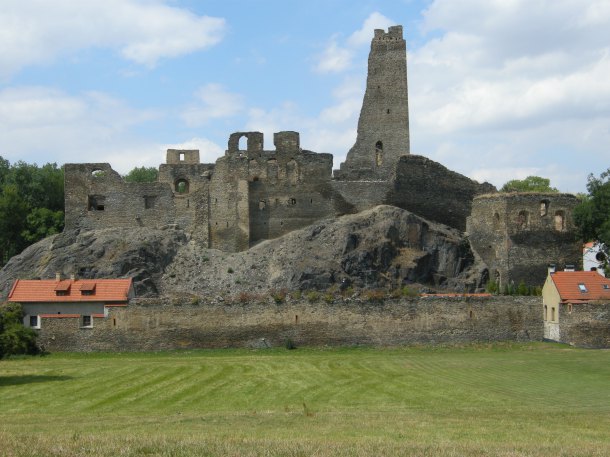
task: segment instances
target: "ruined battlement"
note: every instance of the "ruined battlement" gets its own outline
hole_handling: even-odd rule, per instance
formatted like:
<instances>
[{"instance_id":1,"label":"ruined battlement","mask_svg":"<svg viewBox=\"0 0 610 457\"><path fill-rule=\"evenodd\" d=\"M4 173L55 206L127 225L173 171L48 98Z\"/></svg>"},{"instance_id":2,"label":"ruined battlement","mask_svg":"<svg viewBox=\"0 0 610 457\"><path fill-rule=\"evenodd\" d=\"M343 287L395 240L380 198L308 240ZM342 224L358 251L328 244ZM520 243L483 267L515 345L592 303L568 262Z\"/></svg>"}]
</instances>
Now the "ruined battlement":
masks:
<instances>
[{"instance_id":1,"label":"ruined battlement","mask_svg":"<svg viewBox=\"0 0 610 457\"><path fill-rule=\"evenodd\" d=\"M388 28L388 32L382 29L374 29L374 36L373 41L386 41L403 40L403 29L402 25L395 25L397 26L392 26Z\"/></svg>"}]
</instances>

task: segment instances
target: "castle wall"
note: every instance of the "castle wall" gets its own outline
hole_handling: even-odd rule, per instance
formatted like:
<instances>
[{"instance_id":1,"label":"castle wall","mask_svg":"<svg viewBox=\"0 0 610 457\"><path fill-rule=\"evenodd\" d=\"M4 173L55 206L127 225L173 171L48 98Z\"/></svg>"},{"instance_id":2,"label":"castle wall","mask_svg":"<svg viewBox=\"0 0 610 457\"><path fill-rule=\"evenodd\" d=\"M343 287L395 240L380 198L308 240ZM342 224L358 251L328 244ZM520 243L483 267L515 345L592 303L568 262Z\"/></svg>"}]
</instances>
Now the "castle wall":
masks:
<instances>
[{"instance_id":1,"label":"castle wall","mask_svg":"<svg viewBox=\"0 0 610 457\"><path fill-rule=\"evenodd\" d=\"M49 351L129 351L196 348L249 347L283 346L287 338L299 345L317 346L328 345L367 345L384 346L391 345L457 343L503 341L542 341L542 317L539 298L535 297L423 297L412 300L389 300L382 304L356 300L326 304L301 301L276 304L269 298L242 304L210 301L203 304L193 304L191 300L147 299L134 300L127 308L111 308L107 318L94 318L92 328L80 329L78 319L42 319L39 341Z\"/></svg>"},{"instance_id":2,"label":"castle wall","mask_svg":"<svg viewBox=\"0 0 610 457\"><path fill-rule=\"evenodd\" d=\"M473 203L472 214L469 218L467 231L472 248L490 268L490 279L499 279L502 286L510 282L518 284L522 281L529 285L541 286L545 281L548 263L556 263L560 268L570 264L579 269L581 265L582 245L578 238L572 216L572 212L579 200L571 194L543 193L511 193L486 195L475 198Z\"/></svg>"},{"instance_id":3,"label":"castle wall","mask_svg":"<svg viewBox=\"0 0 610 457\"><path fill-rule=\"evenodd\" d=\"M577 346L595 348L610 348L610 303L586 303L582 304L574 304L570 312L568 304L559 304L559 338L554 338L555 340Z\"/></svg>"},{"instance_id":4,"label":"castle wall","mask_svg":"<svg viewBox=\"0 0 610 457\"><path fill-rule=\"evenodd\" d=\"M158 226L173 223L176 219L176 206L174 202L174 195L169 185L165 183L128 183L106 163L95 163L91 164L65 164L65 229L82 229L87 230L124 227Z\"/></svg>"},{"instance_id":5,"label":"castle wall","mask_svg":"<svg viewBox=\"0 0 610 457\"><path fill-rule=\"evenodd\" d=\"M487 183L481 184L449 169L423 156L410 155L401 157L397 165L394 185L385 203L405 209L432 221L438 222L463 231L466 227L466 219L471 212L473 198L477 195L496 191L492 185Z\"/></svg>"}]
</instances>

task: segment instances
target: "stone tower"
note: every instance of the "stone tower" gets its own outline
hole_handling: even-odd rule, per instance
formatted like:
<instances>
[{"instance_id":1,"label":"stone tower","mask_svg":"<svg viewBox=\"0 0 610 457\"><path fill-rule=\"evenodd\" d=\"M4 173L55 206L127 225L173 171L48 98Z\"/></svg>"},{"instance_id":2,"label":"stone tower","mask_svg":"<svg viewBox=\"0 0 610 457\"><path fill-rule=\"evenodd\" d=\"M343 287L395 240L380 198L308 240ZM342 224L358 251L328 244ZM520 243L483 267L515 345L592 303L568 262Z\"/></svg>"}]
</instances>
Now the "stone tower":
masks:
<instances>
[{"instance_id":1,"label":"stone tower","mask_svg":"<svg viewBox=\"0 0 610 457\"><path fill-rule=\"evenodd\" d=\"M354 180L368 179L385 180L391 176L400 157L410 153L407 80L406 49L402 26L394 26L389 28L387 33L380 29L375 30L368 61L368 73L366 90L358 124L356 143L350 150L345 161L336 175L337 179Z\"/></svg>"}]
</instances>

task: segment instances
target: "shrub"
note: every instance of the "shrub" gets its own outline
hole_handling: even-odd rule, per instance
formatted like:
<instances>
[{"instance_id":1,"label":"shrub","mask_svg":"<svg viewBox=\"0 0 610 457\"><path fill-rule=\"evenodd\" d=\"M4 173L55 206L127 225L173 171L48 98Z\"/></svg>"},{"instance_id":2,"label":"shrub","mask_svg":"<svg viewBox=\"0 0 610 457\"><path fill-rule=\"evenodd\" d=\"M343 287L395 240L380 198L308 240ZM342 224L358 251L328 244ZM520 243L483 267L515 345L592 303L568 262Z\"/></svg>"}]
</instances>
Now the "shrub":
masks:
<instances>
[{"instance_id":1,"label":"shrub","mask_svg":"<svg viewBox=\"0 0 610 457\"><path fill-rule=\"evenodd\" d=\"M487 292L493 294L497 294L500 292L500 288L498 283L497 282L493 280L489 280L486 284L485 288Z\"/></svg>"},{"instance_id":2,"label":"shrub","mask_svg":"<svg viewBox=\"0 0 610 457\"><path fill-rule=\"evenodd\" d=\"M386 295L385 291L378 289L376 290L367 290L365 293L365 298L370 302L382 302L386 296Z\"/></svg>"},{"instance_id":3,"label":"shrub","mask_svg":"<svg viewBox=\"0 0 610 457\"><path fill-rule=\"evenodd\" d=\"M318 301L320 293L316 291L308 291L306 295L307 300L311 303Z\"/></svg>"},{"instance_id":4,"label":"shrub","mask_svg":"<svg viewBox=\"0 0 610 457\"><path fill-rule=\"evenodd\" d=\"M291 297L296 300L299 300L301 298L302 294L303 293L299 290L297 290L292 292L291 293Z\"/></svg>"},{"instance_id":5,"label":"shrub","mask_svg":"<svg viewBox=\"0 0 610 457\"><path fill-rule=\"evenodd\" d=\"M288 337L285 341L285 348L288 350L293 350L297 348L297 347L293 340L289 338Z\"/></svg>"},{"instance_id":6,"label":"shrub","mask_svg":"<svg viewBox=\"0 0 610 457\"><path fill-rule=\"evenodd\" d=\"M523 280L521 280L517 288L516 294L524 296L529 295L529 288L525 283Z\"/></svg>"},{"instance_id":7,"label":"shrub","mask_svg":"<svg viewBox=\"0 0 610 457\"><path fill-rule=\"evenodd\" d=\"M419 295L419 291L414 287L406 286L404 286L401 291L403 297L410 298L416 297Z\"/></svg>"},{"instance_id":8,"label":"shrub","mask_svg":"<svg viewBox=\"0 0 610 457\"><path fill-rule=\"evenodd\" d=\"M235 272L234 271L232 267L229 267L227 270L227 272L231 274Z\"/></svg>"},{"instance_id":9,"label":"shrub","mask_svg":"<svg viewBox=\"0 0 610 457\"><path fill-rule=\"evenodd\" d=\"M286 298L286 293L283 289L279 291L271 291L271 295L276 304L280 304L284 302Z\"/></svg>"},{"instance_id":10,"label":"shrub","mask_svg":"<svg viewBox=\"0 0 610 457\"><path fill-rule=\"evenodd\" d=\"M328 292L324 294L323 298L324 302L328 304L332 304L334 301L334 297L333 293L329 292Z\"/></svg>"},{"instance_id":11,"label":"shrub","mask_svg":"<svg viewBox=\"0 0 610 457\"><path fill-rule=\"evenodd\" d=\"M0 306L0 358L12 355L23 354L35 354L39 353L39 349L36 344L36 339L37 335L35 331L22 325L23 313L20 305L15 303L7 303Z\"/></svg>"}]
</instances>

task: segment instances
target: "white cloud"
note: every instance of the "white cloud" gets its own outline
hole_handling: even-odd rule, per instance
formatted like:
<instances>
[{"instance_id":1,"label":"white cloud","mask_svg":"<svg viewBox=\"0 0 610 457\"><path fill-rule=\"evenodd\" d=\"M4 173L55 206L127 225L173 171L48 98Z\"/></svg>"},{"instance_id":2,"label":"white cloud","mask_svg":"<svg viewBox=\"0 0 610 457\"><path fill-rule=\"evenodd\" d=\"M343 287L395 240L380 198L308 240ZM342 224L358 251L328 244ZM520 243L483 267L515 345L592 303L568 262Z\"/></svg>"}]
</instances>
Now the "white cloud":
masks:
<instances>
[{"instance_id":1,"label":"white cloud","mask_svg":"<svg viewBox=\"0 0 610 457\"><path fill-rule=\"evenodd\" d=\"M362 27L349 36L344 45L339 44L339 35L333 35L330 39L324 51L316 57L316 64L313 70L319 73L337 73L342 72L350 67L357 50L370 43L373 36L373 29L386 29L392 25L397 25L392 20L377 12L372 12L365 20Z\"/></svg>"},{"instance_id":2,"label":"white cloud","mask_svg":"<svg viewBox=\"0 0 610 457\"><path fill-rule=\"evenodd\" d=\"M335 73L340 72L348 68L351 63L353 52L349 49L340 47L337 42L336 37L332 37L330 41L323 53L319 56L317 65L315 67L315 71L319 73Z\"/></svg>"},{"instance_id":3,"label":"white cloud","mask_svg":"<svg viewBox=\"0 0 610 457\"><path fill-rule=\"evenodd\" d=\"M210 83L197 90L195 94L196 102L185 108L181 116L187 125L192 127L205 125L210 119L226 118L232 117L244 110L244 101L241 95L227 91L221 84L214 83Z\"/></svg>"},{"instance_id":4,"label":"white cloud","mask_svg":"<svg viewBox=\"0 0 610 457\"><path fill-rule=\"evenodd\" d=\"M382 29L386 30L389 26L398 25L393 20L388 18L379 12L372 12L365 20L362 27L351 35L348 40L348 44L353 47L359 47L364 45L368 45L371 41L373 32L376 29Z\"/></svg>"},{"instance_id":5,"label":"white cloud","mask_svg":"<svg viewBox=\"0 0 610 457\"><path fill-rule=\"evenodd\" d=\"M610 3L606 0L590 0L586 5L578 0L543 0L535 2L524 0L465 0L458 3L448 0L434 0L424 14L423 31L435 31L435 37L409 53L409 77L412 149L441 162L450 168L478 179L489 179L498 186L509 179L535 174L552 178L552 184L563 190L583 191L587 173L607 168L610 156L604 145L608 144L610 117L610 46L607 40L607 31L610 26Z\"/></svg>"},{"instance_id":6,"label":"white cloud","mask_svg":"<svg viewBox=\"0 0 610 457\"><path fill-rule=\"evenodd\" d=\"M215 163L216 159L224 154L224 149L220 146L207 138L195 137L191 139L180 143L168 144L161 147L164 153L168 149L196 149L200 151L200 159L201 163Z\"/></svg>"},{"instance_id":7,"label":"white cloud","mask_svg":"<svg viewBox=\"0 0 610 457\"><path fill-rule=\"evenodd\" d=\"M72 162L102 162L110 159L119 163L127 162L132 158L132 163L142 165L158 156L156 145L150 141L135 137L130 132L131 127L160 118L161 114L154 111L133 109L120 100L98 92L89 92L77 95L70 95L55 89L40 87L20 87L0 90L0 154L12 162L20 160L42 164L48 162L50 157L59 163Z\"/></svg>"},{"instance_id":8,"label":"white cloud","mask_svg":"<svg viewBox=\"0 0 610 457\"><path fill-rule=\"evenodd\" d=\"M126 59L147 66L154 66L160 59L176 57L212 46L222 40L226 27L224 19L193 14L187 10L167 5L160 1L122 0L106 0L102 2L91 2L67 0L55 0L51 2L44 0L3 0L0 12L0 77L6 78L28 65L45 63L67 54L91 47L114 48Z\"/></svg>"},{"instance_id":9,"label":"white cloud","mask_svg":"<svg viewBox=\"0 0 610 457\"><path fill-rule=\"evenodd\" d=\"M265 138L265 148L273 149L272 143L273 133L284 130L296 130L300 132L302 148L318 152L332 153L334 157L334 168L338 168L340 162L344 161L347 152L355 142L357 121L361 106L364 84L362 79L347 77L342 82L333 92L333 103L325 107L315 116L305 116L299 110L297 105L291 102L286 102L269 110L260 108L250 109L246 129L264 132Z\"/></svg>"}]
</instances>

